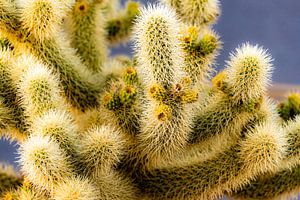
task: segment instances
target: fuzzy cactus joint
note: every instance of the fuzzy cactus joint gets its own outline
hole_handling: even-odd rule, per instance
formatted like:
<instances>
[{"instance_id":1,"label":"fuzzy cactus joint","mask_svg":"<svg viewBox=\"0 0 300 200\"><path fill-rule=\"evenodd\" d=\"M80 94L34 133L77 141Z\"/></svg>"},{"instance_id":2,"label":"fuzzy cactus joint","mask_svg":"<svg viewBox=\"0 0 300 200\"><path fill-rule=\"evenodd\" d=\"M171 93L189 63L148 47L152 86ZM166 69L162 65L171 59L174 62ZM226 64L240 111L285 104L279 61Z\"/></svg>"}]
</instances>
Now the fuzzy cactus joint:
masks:
<instances>
[{"instance_id":1,"label":"fuzzy cactus joint","mask_svg":"<svg viewBox=\"0 0 300 200\"><path fill-rule=\"evenodd\" d=\"M292 92L285 101L278 103L267 96L267 88L271 84L272 58L264 48L250 43L241 44L229 57L223 70L215 75L214 71L215 61L223 44L212 26L221 13L219 0L162 0L154 5L144 5L130 0L124 6L116 0L0 0L0 137L19 143L18 156L19 173L6 163L0 164L0 199L9 200L176 200L212 200L224 197L237 200L260 199L282 199L296 196L300 189L300 95ZM134 57L124 55L110 56L109 48L127 42L132 41L134 48Z\"/></svg>"}]
</instances>

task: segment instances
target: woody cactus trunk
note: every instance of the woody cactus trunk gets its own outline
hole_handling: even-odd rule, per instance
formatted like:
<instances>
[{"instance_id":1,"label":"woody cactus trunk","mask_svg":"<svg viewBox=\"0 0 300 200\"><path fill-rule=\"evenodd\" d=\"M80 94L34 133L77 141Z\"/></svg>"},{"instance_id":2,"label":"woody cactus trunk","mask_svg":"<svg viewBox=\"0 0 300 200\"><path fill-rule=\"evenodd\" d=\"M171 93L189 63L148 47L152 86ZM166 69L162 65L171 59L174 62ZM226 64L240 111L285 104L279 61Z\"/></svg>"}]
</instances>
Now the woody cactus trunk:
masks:
<instances>
[{"instance_id":1,"label":"woody cactus trunk","mask_svg":"<svg viewBox=\"0 0 300 200\"><path fill-rule=\"evenodd\" d=\"M130 1L123 8L117 0L0 0L0 24L1 42L0 65L0 120L1 136L19 143L19 163L22 175L17 175L12 168L4 164L0 168L0 193L4 200L41 200L45 199L66 200L83 200L186 199L217 199L224 195L232 199L276 199L298 193L300 186L300 115L300 95L292 94L287 101L278 106L265 94L270 81L272 69L272 58L263 47L247 43L240 46L230 55L224 70L212 78L213 67L222 43L212 26L220 14L219 0L164 0L158 4L142 7L138 2ZM108 47L126 42L131 37L134 44L135 54L133 58L122 55L109 57Z\"/></svg>"}]
</instances>

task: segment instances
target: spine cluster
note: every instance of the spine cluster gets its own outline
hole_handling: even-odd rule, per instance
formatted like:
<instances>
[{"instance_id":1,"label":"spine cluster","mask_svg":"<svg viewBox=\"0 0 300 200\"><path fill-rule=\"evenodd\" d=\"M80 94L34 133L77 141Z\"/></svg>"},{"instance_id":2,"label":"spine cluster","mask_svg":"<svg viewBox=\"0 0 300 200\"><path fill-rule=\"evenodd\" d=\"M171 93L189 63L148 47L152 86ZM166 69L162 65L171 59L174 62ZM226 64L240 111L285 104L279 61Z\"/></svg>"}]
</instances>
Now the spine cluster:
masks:
<instances>
[{"instance_id":1,"label":"spine cluster","mask_svg":"<svg viewBox=\"0 0 300 200\"><path fill-rule=\"evenodd\" d=\"M0 136L17 142L19 146L18 163L21 169L20 174L14 172L13 168L5 164L0 164L0 198L6 200L136 200L140 199L177 200L214 200L226 195L229 199L276 199L296 194L300 188L300 96L296 93L291 93L286 101L277 105L266 95L273 69L271 57L263 47L246 43L238 47L230 56L224 69L215 75L213 66L223 43L212 27L220 14L220 2L216 0L162 0L156 5L150 5L140 8L138 3L130 0L122 7L117 0L0 0ZM109 47L128 42L128 37L133 40L135 54L133 58L123 55L109 56Z\"/></svg>"}]
</instances>

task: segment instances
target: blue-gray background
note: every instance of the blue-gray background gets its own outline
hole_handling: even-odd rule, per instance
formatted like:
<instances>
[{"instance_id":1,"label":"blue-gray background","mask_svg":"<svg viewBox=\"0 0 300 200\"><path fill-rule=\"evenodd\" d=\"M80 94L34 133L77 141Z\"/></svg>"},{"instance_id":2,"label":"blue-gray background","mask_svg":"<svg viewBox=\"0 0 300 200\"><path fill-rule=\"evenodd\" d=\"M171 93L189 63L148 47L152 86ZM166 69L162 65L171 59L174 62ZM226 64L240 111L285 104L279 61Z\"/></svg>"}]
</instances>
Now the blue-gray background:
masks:
<instances>
[{"instance_id":1,"label":"blue-gray background","mask_svg":"<svg viewBox=\"0 0 300 200\"><path fill-rule=\"evenodd\" d=\"M223 50L218 61L218 69L222 68L227 57L230 51L234 50L238 45L244 42L257 43L267 48L274 58L275 69L273 79L275 82L299 84L300 82L300 0L222 0L222 14L218 21L217 25L215 25L215 29L220 35L224 44ZM0 161L5 161L13 164L15 161L16 153L14 145L4 142L0 142ZM127 46L112 50L113 54L121 52L130 53L133 51ZM145 0L142 2L155 2L151 0Z\"/></svg>"}]
</instances>

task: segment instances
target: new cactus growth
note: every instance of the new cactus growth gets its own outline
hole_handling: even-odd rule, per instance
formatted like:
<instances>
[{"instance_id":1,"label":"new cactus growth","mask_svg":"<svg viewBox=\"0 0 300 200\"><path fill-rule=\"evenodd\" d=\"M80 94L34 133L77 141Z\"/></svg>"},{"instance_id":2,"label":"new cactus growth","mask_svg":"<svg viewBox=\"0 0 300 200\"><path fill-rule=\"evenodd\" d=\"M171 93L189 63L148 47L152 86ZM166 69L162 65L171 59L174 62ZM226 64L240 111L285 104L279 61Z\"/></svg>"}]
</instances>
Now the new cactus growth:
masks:
<instances>
[{"instance_id":1,"label":"new cactus growth","mask_svg":"<svg viewBox=\"0 0 300 200\"><path fill-rule=\"evenodd\" d=\"M0 0L0 136L19 142L19 161L21 176L15 175L10 167L0 165L0 198L6 200L78 200L191 199L213 200L224 196L235 199L273 199L299 192L300 184L299 158L300 154L300 99L298 94L291 94L287 101L276 106L267 95L267 88L270 83L272 68L272 58L263 47L246 43L237 48L230 56L225 69L212 78L213 67L222 43L212 27L220 13L220 2L216 0L162 0L159 4L140 8L140 4L129 0L123 9L117 0L15 0ZM109 46L127 42L129 37L134 41L135 56L131 58L124 56L109 57Z\"/></svg>"}]
</instances>

